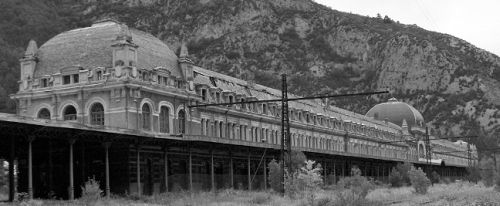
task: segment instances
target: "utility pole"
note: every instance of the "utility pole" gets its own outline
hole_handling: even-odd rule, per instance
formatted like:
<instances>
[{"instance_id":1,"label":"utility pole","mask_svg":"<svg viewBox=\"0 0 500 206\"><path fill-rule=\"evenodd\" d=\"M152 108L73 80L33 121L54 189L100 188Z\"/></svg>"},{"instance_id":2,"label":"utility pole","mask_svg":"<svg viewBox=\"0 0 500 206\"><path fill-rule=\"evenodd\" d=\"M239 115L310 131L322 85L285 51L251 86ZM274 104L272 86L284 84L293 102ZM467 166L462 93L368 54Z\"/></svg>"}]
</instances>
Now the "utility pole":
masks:
<instances>
[{"instance_id":1,"label":"utility pole","mask_svg":"<svg viewBox=\"0 0 500 206\"><path fill-rule=\"evenodd\" d=\"M289 146L289 130L290 132L289 125L289 111L288 106L287 87L286 74L282 74L282 96L281 100L282 106L281 132L281 136L282 142L281 147L282 169L282 194L284 197L285 191L285 166L286 168L285 159L285 144L289 159L288 166L289 168L291 165L291 149Z\"/></svg>"},{"instance_id":2,"label":"utility pole","mask_svg":"<svg viewBox=\"0 0 500 206\"><path fill-rule=\"evenodd\" d=\"M426 156L427 170L429 176L431 173L431 150L430 137L428 127L426 127L426 134L425 138L426 150Z\"/></svg>"}]
</instances>

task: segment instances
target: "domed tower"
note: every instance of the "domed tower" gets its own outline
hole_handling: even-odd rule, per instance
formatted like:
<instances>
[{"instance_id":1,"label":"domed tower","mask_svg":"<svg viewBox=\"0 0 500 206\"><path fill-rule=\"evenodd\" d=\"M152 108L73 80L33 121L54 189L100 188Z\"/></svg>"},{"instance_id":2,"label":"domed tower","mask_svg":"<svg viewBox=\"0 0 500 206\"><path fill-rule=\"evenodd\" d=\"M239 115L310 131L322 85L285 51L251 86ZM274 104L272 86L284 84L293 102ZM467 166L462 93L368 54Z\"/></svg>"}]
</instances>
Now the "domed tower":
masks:
<instances>
[{"instance_id":1,"label":"domed tower","mask_svg":"<svg viewBox=\"0 0 500 206\"><path fill-rule=\"evenodd\" d=\"M371 108L366 114L366 116L371 117L377 120L386 121L391 122L399 126L408 128L408 130L412 130L412 128L425 128L425 124L424 119L420 112L412 106L406 103L398 101L396 98L391 98L387 102L378 104Z\"/></svg>"}]
</instances>

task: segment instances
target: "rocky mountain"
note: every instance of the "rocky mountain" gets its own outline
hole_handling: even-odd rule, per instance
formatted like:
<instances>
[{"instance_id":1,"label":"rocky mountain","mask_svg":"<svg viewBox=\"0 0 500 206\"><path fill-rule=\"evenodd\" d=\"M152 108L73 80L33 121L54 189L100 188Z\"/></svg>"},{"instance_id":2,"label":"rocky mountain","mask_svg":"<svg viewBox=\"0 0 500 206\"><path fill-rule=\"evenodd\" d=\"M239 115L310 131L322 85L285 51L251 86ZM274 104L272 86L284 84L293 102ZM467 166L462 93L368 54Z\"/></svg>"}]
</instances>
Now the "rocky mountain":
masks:
<instances>
[{"instance_id":1,"label":"rocky mountain","mask_svg":"<svg viewBox=\"0 0 500 206\"><path fill-rule=\"evenodd\" d=\"M115 18L131 26L152 33L162 39L173 49L177 49L182 41L187 42L192 58L199 66L276 88L280 88L279 74L287 72L291 92L302 95L354 92L380 90L389 90L392 94L386 96L340 99L332 100L334 105L363 114L376 103L385 101L392 96L413 105L423 113L425 119L435 132L444 135L462 135L484 131L493 136L500 131L500 58L465 41L450 35L427 31L415 25L404 25L387 18L373 18L337 11L308 0L108 0L104 1L90 0L85 1L67 0L3 0L0 4L0 99L5 101L8 94L16 91L16 80L18 76L18 59L30 38L36 39L39 45L61 31L88 25L93 21L105 17ZM12 111L13 105L7 101L3 109Z\"/></svg>"}]
</instances>

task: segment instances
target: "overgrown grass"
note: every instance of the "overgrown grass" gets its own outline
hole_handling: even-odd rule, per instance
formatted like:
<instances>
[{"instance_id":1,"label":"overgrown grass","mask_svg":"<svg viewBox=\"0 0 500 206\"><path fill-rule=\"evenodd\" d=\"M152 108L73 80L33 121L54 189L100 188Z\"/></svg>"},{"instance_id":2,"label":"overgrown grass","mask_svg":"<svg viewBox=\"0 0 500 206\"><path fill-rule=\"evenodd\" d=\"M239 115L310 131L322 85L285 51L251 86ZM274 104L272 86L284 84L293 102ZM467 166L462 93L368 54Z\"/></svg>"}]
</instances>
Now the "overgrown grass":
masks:
<instances>
[{"instance_id":1,"label":"overgrown grass","mask_svg":"<svg viewBox=\"0 0 500 206\"><path fill-rule=\"evenodd\" d=\"M434 184L434 186L430 187L426 195L421 195L415 192L414 188L410 187L390 188L378 188L368 194L367 199L388 204L401 205L417 205L421 204L442 205L475 205L481 203L493 203L500 204L500 193L491 188L486 187L481 183L477 184L466 182L455 182L457 183L445 184Z\"/></svg>"},{"instance_id":2,"label":"overgrown grass","mask_svg":"<svg viewBox=\"0 0 500 206\"><path fill-rule=\"evenodd\" d=\"M368 205L372 206L385 205L494 205L500 203L500 193L496 191L491 187L485 187L482 183L476 184L465 182L458 182L449 184L436 184L429 188L428 194L424 195L420 195L414 191L412 187L391 188L387 186L382 186L368 193L366 199L355 202L348 203L349 194L343 196L344 199L338 199L337 190L330 189L324 190L319 190L316 194L316 199L314 206L360 205ZM143 196L132 199L130 197L116 196L112 196L110 199L102 198L91 205L158 205L181 206L231 206L235 205L248 206L266 205L273 206L303 206L310 205L306 199L292 199L287 197L283 197L278 193L271 191L222 190L215 192L200 192L196 193L182 192L160 194L151 196ZM21 205L87 205L88 202L82 200L68 201L46 200L32 200L32 201L21 203Z\"/></svg>"}]
</instances>

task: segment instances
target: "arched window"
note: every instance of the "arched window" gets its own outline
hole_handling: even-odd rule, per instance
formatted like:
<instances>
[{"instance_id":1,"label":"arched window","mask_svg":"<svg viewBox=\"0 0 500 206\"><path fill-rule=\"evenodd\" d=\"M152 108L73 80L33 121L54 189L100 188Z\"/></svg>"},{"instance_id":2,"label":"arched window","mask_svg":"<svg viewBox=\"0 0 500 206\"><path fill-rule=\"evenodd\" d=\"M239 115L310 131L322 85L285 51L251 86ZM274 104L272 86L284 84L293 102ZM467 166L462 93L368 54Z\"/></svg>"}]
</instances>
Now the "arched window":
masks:
<instances>
[{"instance_id":1,"label":"arched window","mask_svg":"<svg viewBox=\"0 0 500 206\"><path fill-rule=\"evenodd\" d=\"M65 107L63 111L63 119L66 120L76 120L77 118L77 112L74 106L70 105L69 105Z\"/></svg>"},{"instance_id":2,"label":"arched window","mask_svg":"<svg viewBox=\"0 0 500 206\"><path fill-rule=\"evenodd\" d=\"M143 104L142 109L142 126L144 130L150 130L151 126L151 110L149 104Z\"/></svg>"},{"instance_id":3,"label":"arched window","mask_svg":"<svg viewBox=\"0 0 500 206\"><path fill-rule=\"evenodd\" d=\"M90 112L90 124L93 125L104 125L104 108L102 104L98 103L94 103L91 107Z\"/></svg>"},{"instance_id":4,"label":"arched window","mask_svg":"<svg viewBox=\"0 0 500 206\"><path fill-rule=\"evenodd\" d=\"M163 133L170 133L170 122L169 116L170 118L170 112L168 107L166 106L161 106L160 109L159 119L160 123L159 128L160 126L160 132Z\"/></svg>"},{"instance_id":5,"label":"arched window","mask_svg":"<svg viewBox=\"0 0 500 206\"><path fill-rule=\"evenodd\" d=\"M51 117L50 111L46 108L42 108L44 109L41 109L38 113L37 117L40 119L50 119Z\"/></svg>"},{"instance_id":6,"label":"arched window","mask_svg":"<svg viewBox=\"0 0 500 206\"><path fill-rule=\"evenodd\" d=\"M179 133L184 134L185 132L185 122L186 118L185 116L185 112L184 110L180 110L178 113L179 129Z\"/></svg>"}]
</instances>

